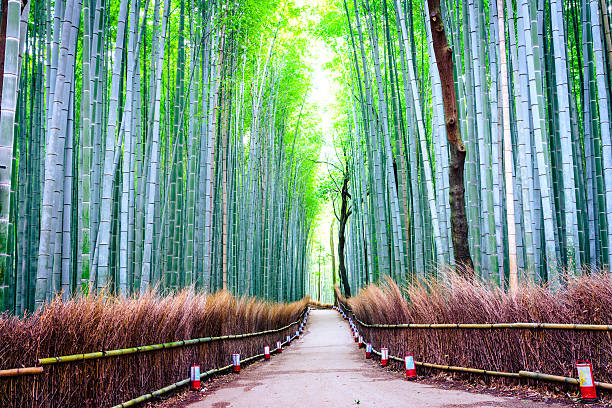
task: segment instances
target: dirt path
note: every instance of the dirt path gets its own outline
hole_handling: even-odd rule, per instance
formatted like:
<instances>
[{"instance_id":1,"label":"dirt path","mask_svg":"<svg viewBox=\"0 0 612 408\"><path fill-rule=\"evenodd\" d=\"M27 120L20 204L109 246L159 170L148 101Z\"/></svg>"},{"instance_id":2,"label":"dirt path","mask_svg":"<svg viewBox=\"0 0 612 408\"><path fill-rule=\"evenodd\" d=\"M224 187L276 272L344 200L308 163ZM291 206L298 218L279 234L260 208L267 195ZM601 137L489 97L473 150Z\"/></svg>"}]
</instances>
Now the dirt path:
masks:
<instances>
[{"instance_id":1,"label":"dirt path","mask_svg":"<svg viewBox=\"0 0 612 408\"><path fill-rule=\"evenodd\" d=\"M287 349L267 362L245 369L231 381L196 403L190 404L189 408L217 408L306 407L310 408L329 407L408 407L427 408L432 407L459 408L478 407L482 408L505 407L515 407L558 408L567 406L561 404L541 403L515 398L507 398L456 390L441 389L433 386L404 380L398 373L390 372L364 359L362 351L358 351L345 322L332 310L314 310L311 315L305 335Z\"/></svg>"}]
</instances>

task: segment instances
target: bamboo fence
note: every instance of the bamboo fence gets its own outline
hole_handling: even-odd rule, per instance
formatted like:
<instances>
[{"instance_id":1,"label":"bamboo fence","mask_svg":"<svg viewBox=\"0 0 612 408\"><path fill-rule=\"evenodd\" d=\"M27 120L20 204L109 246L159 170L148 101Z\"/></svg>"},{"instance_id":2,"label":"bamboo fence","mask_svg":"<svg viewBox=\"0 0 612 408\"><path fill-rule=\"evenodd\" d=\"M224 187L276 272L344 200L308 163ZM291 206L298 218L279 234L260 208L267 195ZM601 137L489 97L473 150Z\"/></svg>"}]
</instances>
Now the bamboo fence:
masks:
<instances>
[{"instance_id":1,"label":"bamboo fence","mask_svg":"<svg viewBox=\"0 0 612 408\"><path fill-rule=\"evenodd\" d=\"M547 381L564 383L572 385L579 385L579 380L569 377L546 374L522 370L517 373L509 372L504 372L465 367L454 366L435 364L414 360L415 365L423 367L447 371L452 371L492 376L515 378L527 378L542 381ZM612 383L600 382L595 381L594 383L597 388L603 389L608 391L612 391ZM404 359L397 356L389 355L389 359L402 363L404 363ZM379 356L381 355L380 351L372 348L372 352Z\"/></svg>"},{"instance_id":2,"label":"bamboo fence","mask_svg":"<svg viewBox=\"0 0 612 408\"><path fill-rule=\"evenodd\" d=\"M192 339L128 348L69 355L43 358L38 358L38 364L42 366L79 361L92 360L109 357L122 356L159 350L166 349L189 346L204 343L226 340L232 340L259 336L283 331L297 324L302 320L307 309L305 309L297 320L289 324L279 328L257 332ZM0 377L9 377L25 375L40 374L44 372L43 367L27 367L25 368L19 368L0 370Z\"/></svg>"},{"instance_id":3,"label":"bamboo fence","mask_svg":"<svg viewBox=\"0 0 612 408\"><path fill-rule=\"evenodd\" d=\"M371 329L493 329L558 330L578 330L599 332L604 331L612 331L612 325L566 324L542 323L516 323L452 324L368 324L362 321L355 316L349 306L339 300L340 312L347 316L349 322L354 321L362 327ZM415 365L426 368L431 369L506 378L521 379L528 379L561 383L572 385L579 385L579 381L574 378L523 370L516 372L497 371L468 367L430 363L415 360ZM595 381L595 386L600 389L612 392L612 383ZM390 354L388 358L404 364L404 359ZM381 352L372 347L372 352L380 357Z\"/></svg>"},{"instance_id":4,"label":"bamboo fence","mask_svg":"<svg viewBox=\"0 0 612 408\"><path fill-rule=\"evenodd\" d=\"M163 388L122 403L111 408L120 408L132 406L149 400L155 397L157 397L186 385L187 385L191 379L187 378ZM212 375L226 371L233 367L233 365L227 365L222 367L204 372L200 376L201 379L211 377ZM262 353L247 358L241 361L241 365L245 365L263 357L264 353ZM270 349L270 353L273 354L277 352L278 348ZM281 347L291 342L285 341L281 343ZM292 342L297 336L295 335L289 338Z\"/></svg>"}]
</instances>

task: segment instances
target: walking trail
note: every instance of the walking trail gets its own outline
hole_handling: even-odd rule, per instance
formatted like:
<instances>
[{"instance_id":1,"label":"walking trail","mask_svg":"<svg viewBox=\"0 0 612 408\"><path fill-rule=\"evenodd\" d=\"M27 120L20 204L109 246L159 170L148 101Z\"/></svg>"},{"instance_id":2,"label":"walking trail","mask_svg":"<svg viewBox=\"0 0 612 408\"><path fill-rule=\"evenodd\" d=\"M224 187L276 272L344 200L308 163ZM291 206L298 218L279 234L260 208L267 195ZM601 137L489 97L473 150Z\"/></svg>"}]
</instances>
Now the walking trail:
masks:
<instances>
[{"instance_id":1,"label":"walking trail","mask_svg":"<svg viewBox=\"0 0 612 408\"><path fill-rule=\"evenodd\" d=\"M219 408L306 407L310 408L327 407L412 407L425 408L434 407L457 408L478 407L482 408L515 407L559 408L567 405L535 402L517 398L507 398L456 390L441 389L434 386L405 380L399 373L389 371L365 359L363 351L358 349L351 336L346 324L334 310L313 310L304 335L279 355L273 356L271 360L246 368L230 382L206 396L201 401L191 404L189 408Z\"/></svg>"}]
</instances>

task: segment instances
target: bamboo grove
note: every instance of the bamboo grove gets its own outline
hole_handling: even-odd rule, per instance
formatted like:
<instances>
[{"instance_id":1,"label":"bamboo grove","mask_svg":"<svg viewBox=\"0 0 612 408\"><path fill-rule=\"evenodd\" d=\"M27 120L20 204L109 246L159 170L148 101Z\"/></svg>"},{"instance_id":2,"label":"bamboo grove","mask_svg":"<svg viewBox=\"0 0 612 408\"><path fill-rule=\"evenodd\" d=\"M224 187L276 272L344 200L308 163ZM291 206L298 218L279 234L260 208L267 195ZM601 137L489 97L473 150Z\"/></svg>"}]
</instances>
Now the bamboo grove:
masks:
<instances>
[{"instance_id":1,"label":"bamboo grove","mask_svg":"<svg viewBox=\"0 0 612 408\"><path fill-rule=\"evenodd\" d=\"M580 271L610 266L612 259L612 158L610 112L612 48L609 0L442 0L442 23L451 47L461 135L467 151L464 184L470 248L476 274L503 287L519 280L559 284L562 271ZM350 286L357 288L386 274L401 282L436 273L442 265L454 265L449 198L449 150L445 125L441 82L432 42L431 23L427 1L395 0L342 0L323 18L323 24L339 26L326 32L330 44L337 51L345 85L343 109L348 116L341 137L350 179L351 213L347 229L347 257Z\"/></svg>"},{"instance_id":2,"label":"bamboo grove","mask_svg":"<svg viewBox=\"0 0 612 408\"><path fill-rule=\"evenodd\" d=\"M289 30L269 3L216 0L95 0L7 1L7 21L1 109L0 161L2 262L0 277L3 308L18 313L39 307L60 292L65 299L75 293L91 290L129 296L142 294L153 287L166 294L191 285L206 292L225 288L237 294L292 301L303 296L311 213L308 208L309 158L299 134L300 98L307 77L299 55L300 43L280 44L278 39Z\"/></svg>"}]
</instances>

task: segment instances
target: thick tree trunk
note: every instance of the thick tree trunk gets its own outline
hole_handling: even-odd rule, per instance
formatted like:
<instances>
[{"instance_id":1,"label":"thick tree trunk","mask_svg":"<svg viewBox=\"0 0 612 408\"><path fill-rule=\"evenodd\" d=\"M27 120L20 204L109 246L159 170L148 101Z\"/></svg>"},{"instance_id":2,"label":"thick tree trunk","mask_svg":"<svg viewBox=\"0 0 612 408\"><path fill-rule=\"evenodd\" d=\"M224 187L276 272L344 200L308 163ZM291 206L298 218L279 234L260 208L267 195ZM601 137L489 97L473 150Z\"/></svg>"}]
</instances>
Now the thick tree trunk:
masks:
<instances>
[{"instance_id":1,"label":"thick tree trunk","mask_svg":"<svg viewBox=\"0 0 612 408\"><path fill-rule=\"evenodd\" d=\"M343 288L344 288L344 297L351 297L351 291L347 275L344 256L345 238L345 230L348 219L351 213L348 209L348 202L350 195L348 191L349 174L348 167L345 172L341 194L341 200L342 200L339 224L338 252L339 262L339 273Z\"/></svg>"},{"instance_id":2,"label":"thick tree trunk","mask_svg":"<svg viewBox=\"0 0 612 408\"><path fill-rule=\"evenodd\" d=\"M449 197L451 210L451 229L455 261L459 269L467 274L473 267L468 240L468 227L465 209L464 168L466 149L461 139L457 111L457 102L454 85L452 51L448 44L440 8L440 0L427 0L430 14L433 44L434 51L438 65L443 94L445 121L450 153L449 185L450 189Z\"/></svg>"}]
</instances>

